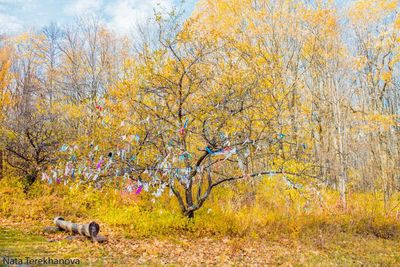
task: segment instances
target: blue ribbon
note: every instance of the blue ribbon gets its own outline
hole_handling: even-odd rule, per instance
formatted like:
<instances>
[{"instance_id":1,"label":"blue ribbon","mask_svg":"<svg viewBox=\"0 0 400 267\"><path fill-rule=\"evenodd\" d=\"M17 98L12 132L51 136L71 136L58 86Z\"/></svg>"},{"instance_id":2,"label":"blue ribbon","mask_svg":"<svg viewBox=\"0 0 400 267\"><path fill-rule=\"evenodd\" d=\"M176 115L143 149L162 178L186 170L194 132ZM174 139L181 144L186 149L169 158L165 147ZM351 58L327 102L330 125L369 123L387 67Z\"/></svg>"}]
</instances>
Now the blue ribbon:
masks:
<instances>
[{"instance_id":1,"label":"blue ribbon","mask_svg":"<svg viewBox=\"0 0 400 267\"><path fill-rule=\"evenodd\" d=\"M205 148L208 153L210 154L214 154L214 152L208 147Z\"/></svg>"},{"instance_id":2,"label":"blue ribbon","mask_svg":"<svg viewBox=\"0 0 400 267\"><path fill-rule=\"evenodd\" d=\"M205 148L208 153L211 154L211 155L220 153L224 151L223 149L219 149L215 151L213 151L208 147Z\"/></svg>"}]
</instances>

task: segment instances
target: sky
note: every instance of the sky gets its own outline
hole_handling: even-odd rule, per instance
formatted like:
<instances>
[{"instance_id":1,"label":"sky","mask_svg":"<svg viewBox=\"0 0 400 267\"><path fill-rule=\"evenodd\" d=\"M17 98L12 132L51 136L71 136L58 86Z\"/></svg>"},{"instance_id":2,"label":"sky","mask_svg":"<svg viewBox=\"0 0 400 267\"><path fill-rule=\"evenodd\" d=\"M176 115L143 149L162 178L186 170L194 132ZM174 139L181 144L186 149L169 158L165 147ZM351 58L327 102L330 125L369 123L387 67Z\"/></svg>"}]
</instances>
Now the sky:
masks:
<instances>
[{"instance_id":1,"label":"sky","mask_svg":"<svg viewBox=\"0 0 400 267\"><path fill-rule=\"evenodd\" d=\"M101 17L109 28L118 33L124 34L128 34L131 29L138 21L143 22L147 18L154 14L154 8L167 10L179 4L181 0L0 0L0 33L14 34L32 28L38 29L52 22L62 25L72 21L77 16L82 16L86 14L95 14ZM195 5L196 0L185 0L184 7L187 15L191 13Z\"/></svg>"}]
</instances>

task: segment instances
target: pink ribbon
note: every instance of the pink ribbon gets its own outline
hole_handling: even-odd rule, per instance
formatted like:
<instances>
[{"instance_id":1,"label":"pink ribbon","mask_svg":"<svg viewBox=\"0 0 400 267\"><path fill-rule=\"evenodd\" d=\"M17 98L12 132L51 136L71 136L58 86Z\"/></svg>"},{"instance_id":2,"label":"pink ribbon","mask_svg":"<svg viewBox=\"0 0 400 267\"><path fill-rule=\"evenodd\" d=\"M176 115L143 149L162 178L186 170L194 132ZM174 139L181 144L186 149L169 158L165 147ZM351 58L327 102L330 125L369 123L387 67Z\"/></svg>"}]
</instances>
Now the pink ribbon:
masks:
<instances>
[{"instance_id":1,"label":"pink ribbon","mask_svg":"<svg viewBox=\"0 0 400 267\"><path fill-rule=\"evenodd\" d=\"M102 164L103 162L104 164L104 160L103 159L99 161L96 167L97 169L101 169L100 168Z\"/></svg>"},{"instance_id":2,"label":"pink ribbon","mask_svg":"<svg viewBox=\"0 0 400 267\"><path fill-rule=\"evenodd\" d=\"M141 186L143 185L139 186L135 193L136 195L140 194L141 190L142 192L143 186Z\"/></svg>"}]
</instances>

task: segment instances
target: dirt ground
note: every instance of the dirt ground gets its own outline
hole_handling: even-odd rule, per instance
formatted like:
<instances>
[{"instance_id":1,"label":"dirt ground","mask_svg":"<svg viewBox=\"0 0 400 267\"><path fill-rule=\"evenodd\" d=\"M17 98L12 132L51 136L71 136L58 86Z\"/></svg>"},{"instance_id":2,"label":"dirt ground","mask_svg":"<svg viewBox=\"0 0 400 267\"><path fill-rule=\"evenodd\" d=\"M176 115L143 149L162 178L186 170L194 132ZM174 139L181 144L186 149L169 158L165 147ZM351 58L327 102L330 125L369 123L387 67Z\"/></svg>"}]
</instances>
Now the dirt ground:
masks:
<instances>
[{"instance_id":1,"label":"dirt ground","mask_svg":"<svg viewBox=\"0 0 400 267\"><path fill-rule=\"evenodd\" d=\"M82 237L73 237L67 233L62 232L53 234L42 233L40 229L22 224L0 221L0 266L3 257L36 258L47 257L61 259L73 258L79 259L82 266L126 266L149 265L190 266L230 266L234 265L241 266L380 266L400 266L400 250L398 241L381 239L373 236L362 236L343 233L338 235L330 235L322 233L315 238L301 239L293 239L265 240L258 238L217 237L213 236L192 238L186 235L140 239L124 237L119 234L109 231L104 234L108 237L108 242L103 244L94 243Z\"/></svg>"}]
</instances>

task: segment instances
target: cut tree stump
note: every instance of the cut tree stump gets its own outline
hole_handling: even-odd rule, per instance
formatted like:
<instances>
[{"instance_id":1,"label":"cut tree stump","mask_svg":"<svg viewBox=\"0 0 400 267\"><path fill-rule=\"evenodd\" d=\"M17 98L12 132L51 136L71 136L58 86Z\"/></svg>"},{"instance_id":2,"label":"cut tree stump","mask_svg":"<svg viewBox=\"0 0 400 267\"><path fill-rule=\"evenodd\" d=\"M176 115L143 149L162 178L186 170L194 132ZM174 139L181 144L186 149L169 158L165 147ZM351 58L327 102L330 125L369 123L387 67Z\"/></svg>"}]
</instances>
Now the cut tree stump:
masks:
<instances>
[{"instance_id":1,"label":"cut tree stump","mask_svg":"<svg viewBox=\"0 0 400 267\"><path fill-rule=\"evenodd\" d=\"M87 237L91 239L92 241L97 242L104 242L107 240L105 236L98 235L100 228L100 226L95 222L94 221L87 224L78 224L67 221L65 221L65 219L61 217L56 217L54 220L56 227L48 226L50 227L45 227L43 230L48 233L54 233L58 231L65 231L70 232L75 234L79 234Z\"/></svg>"}]
</instances>

